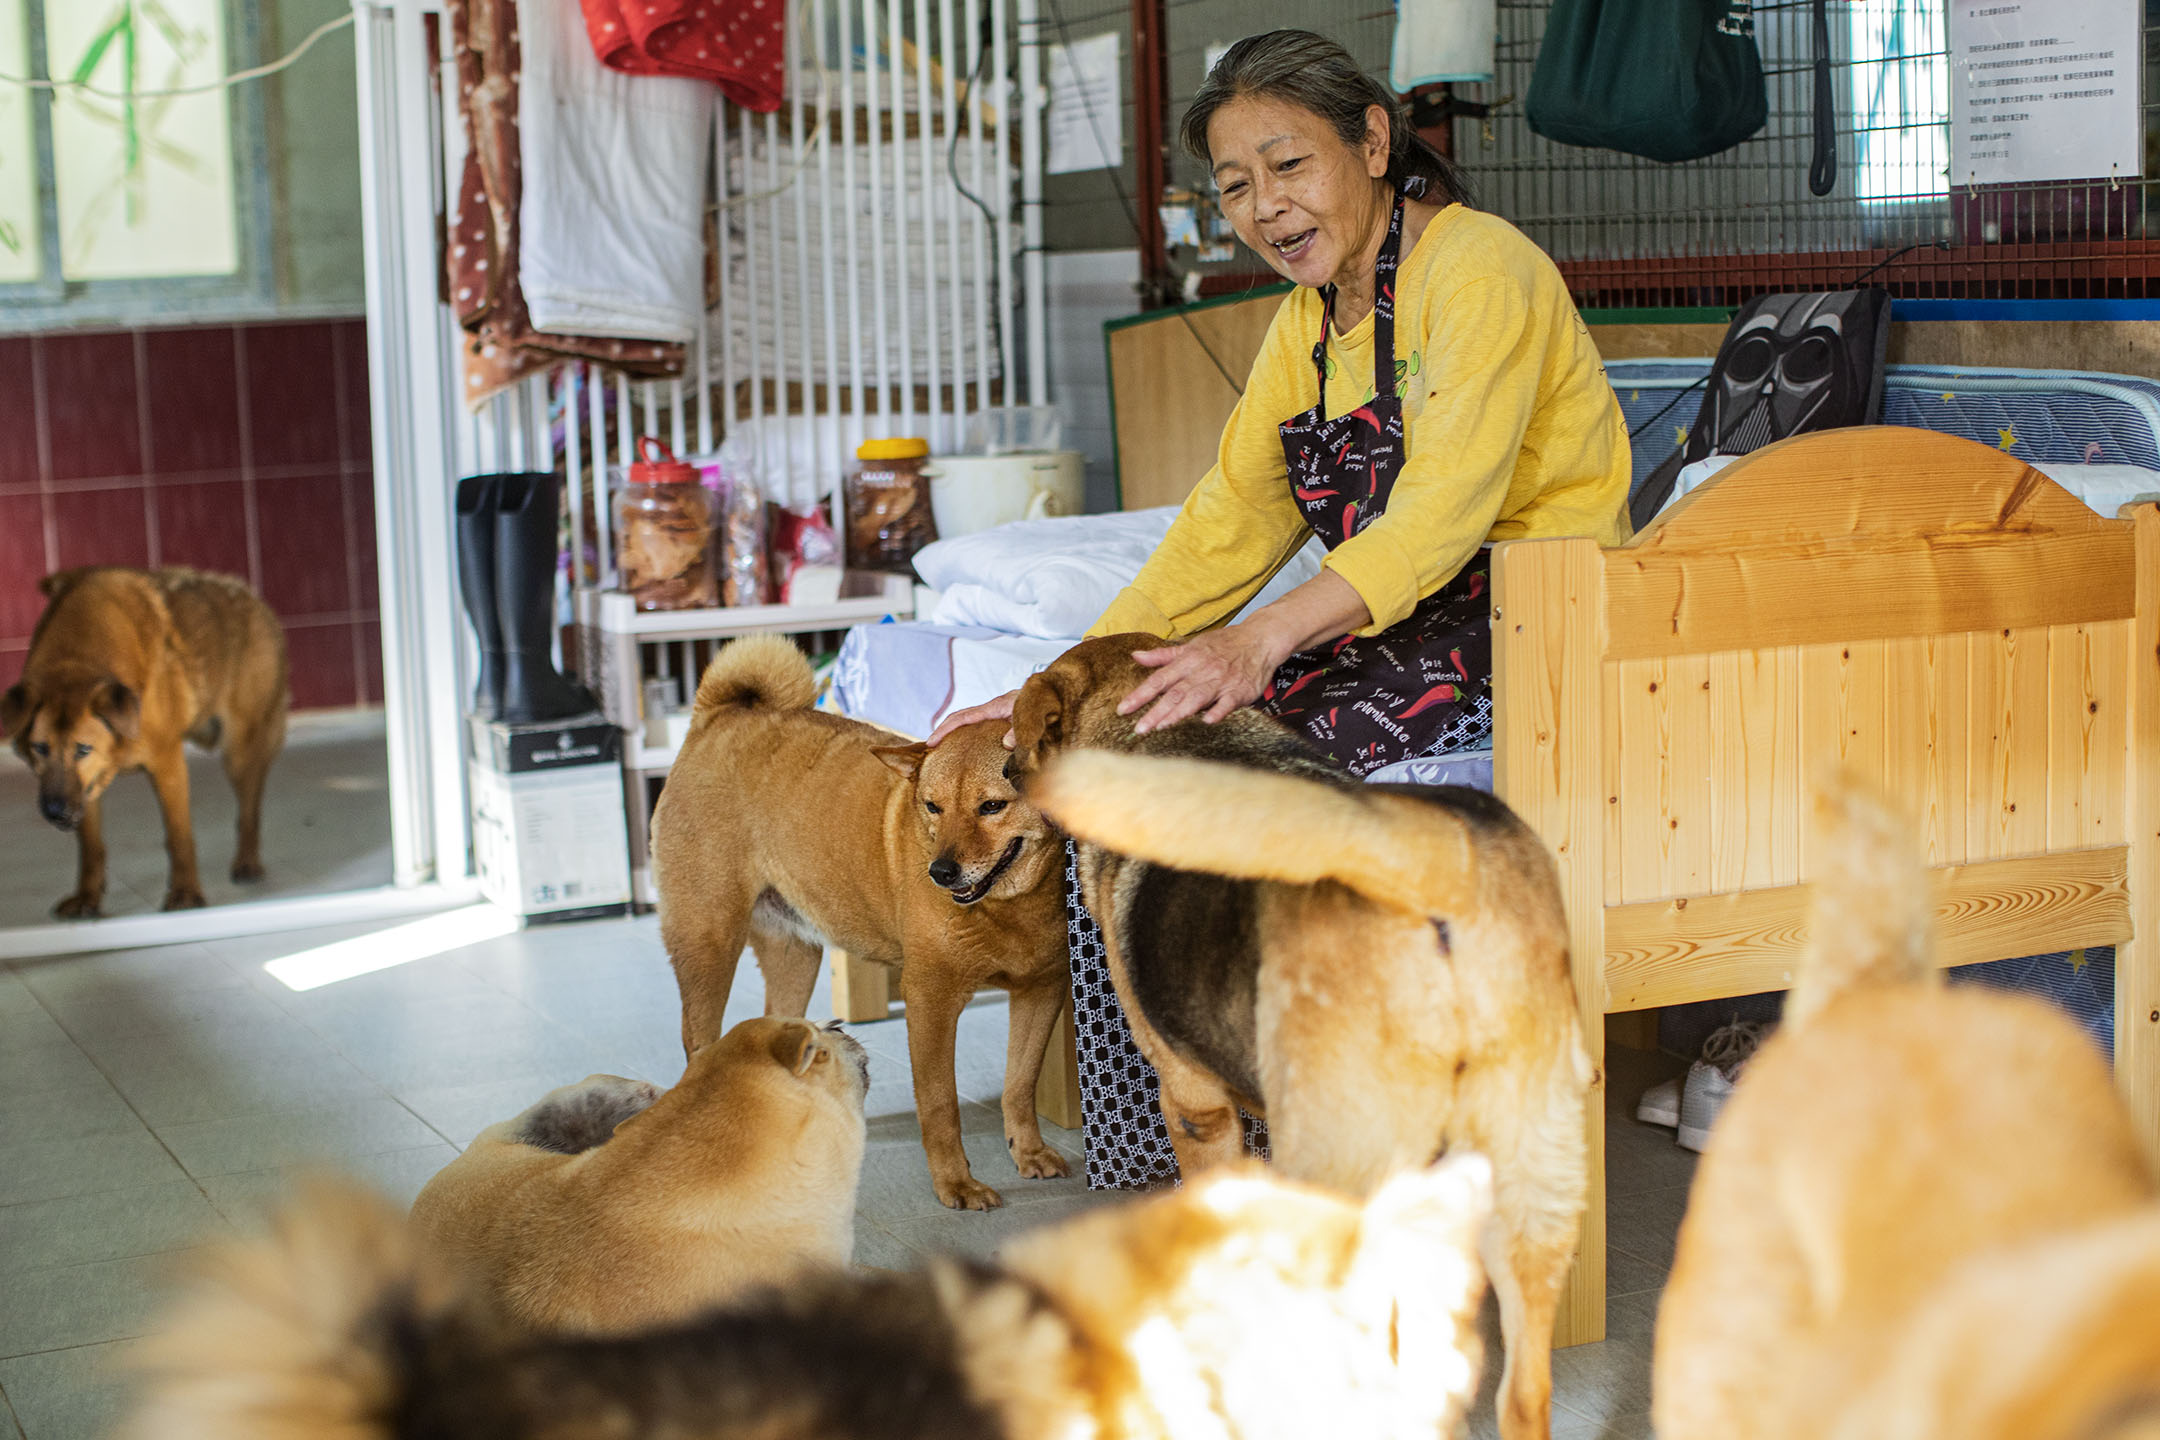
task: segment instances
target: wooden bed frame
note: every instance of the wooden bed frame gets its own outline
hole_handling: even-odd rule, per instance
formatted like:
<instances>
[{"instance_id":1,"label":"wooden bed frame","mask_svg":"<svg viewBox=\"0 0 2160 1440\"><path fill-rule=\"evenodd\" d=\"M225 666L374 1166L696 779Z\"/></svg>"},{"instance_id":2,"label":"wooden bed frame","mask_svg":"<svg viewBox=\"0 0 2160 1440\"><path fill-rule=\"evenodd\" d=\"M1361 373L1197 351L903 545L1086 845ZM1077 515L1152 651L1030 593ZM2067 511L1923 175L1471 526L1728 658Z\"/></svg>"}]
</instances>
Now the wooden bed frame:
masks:
<instances>
[{"instance_id":1,"label":"wooden bed frame","mask_svg":"<svg viewBox=\"0 0 2160 1440\"><path fill-rule=\"evenodd\" d=\"M1805 940L1813 789L1841 769L1875 782L1916 821L1934 868L1943 965L2116 944L2116 1077L2147 1139L2160 1135L2160 505L2138 504L2107 520L2010 454L1930 431L1878 427L1801 436L1732 464L1621 549L1581 540L1517 541L1494 549L1495 788L1552 846L1567 906L1579 1005L1598 1074L1588 1116L1592 1196L1557 1338L1565 1345L1603 1338L1605 1317L1604 1040L1608 1014L1786 988Z\"/></svg>"}]
</instances>

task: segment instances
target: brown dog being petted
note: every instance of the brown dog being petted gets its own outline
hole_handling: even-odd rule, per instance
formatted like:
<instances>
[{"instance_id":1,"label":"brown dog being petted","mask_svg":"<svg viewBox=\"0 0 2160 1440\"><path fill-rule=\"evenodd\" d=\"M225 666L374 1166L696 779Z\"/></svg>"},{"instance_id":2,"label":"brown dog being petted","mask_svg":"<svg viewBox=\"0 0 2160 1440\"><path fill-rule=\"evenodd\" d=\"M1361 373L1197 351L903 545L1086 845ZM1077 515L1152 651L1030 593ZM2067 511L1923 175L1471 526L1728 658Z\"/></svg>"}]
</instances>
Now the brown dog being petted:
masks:
<instances>
[{"instance_id":1,"label":"brown dog being petted","mask_svg":"<svg viewBox=\"0 0 2160 1440\"><path fill-rule=\"evenodd\" d=\"M286 652L282 628L265 603L239 579L177 567L153 571L102 566L58 572L40 582L49 602L36 627L21 681L0 696L0 729L38 776L40 812L53 825L78 832L78 888L54 907L62 919L98 916L107 882L100 799L115 777L136 768L146 771L162 809L169 862L165 910L204 906L194 842L183 740L219 752L238 799L238 843L230 874L237 883L261 879L260 818L266 776L284 741L288 701Z\"/></svg>"},{"instance_id":2,"label":"brown dog being petted","mask_svg":"<svg viewBox=\"0 0 2160 1440\"><path fill-rule=\"evenodd\" d=\"M1274 1164L1293 1177L1365 1195L1394 1174L1456 1147L1482 1151L1493 1163L1497 1206L1482 1242L1507 1341L1499 1426L1509 1440L1549 1433L1551 1332L1586 1196L1585 1104L1591 1073L1578 1022L1557 879L1543 843L1497 798L1467 788L1359 783L1267 716L1243 709L1212 725L1193 719L1140 737L1116 707L1146 673L1131 653L1161 644L1154 636L1121 635L1082 642L1024 684L1013 707L1014 763L1026 795L1078 841L1081 890L1104 935L1109 975L1137 1046L1159 1074L1161 1104L1184 1178L1233 1160L1242 1149L1238 1109L1266 1115Z\"/></svg>"},{"instance_id":3,"label":"brown dog being petted","mask_svg":"<svg viewBox=\"0 0 2160 1440\"><path fill-rule=\"evenodd\" d=\"M778 1282L807 1264L844 1265L852 1255L854 1208L865 1142L866 1055L853 1038L802 1019L747 1020L695 1054L677 1085L663 1093L646 1083L602 1074L553 1091L517 1117L489 1128L423 1188L411 1212L416 1229L479 1284L501 1315L526 1329L559 1334L623 1334L691 1317L760 1284Z\"/></svg>"},{"instance_id":4,"label":"brown dog being petted","mask_svg":"<svg viewBox=\"0 0 2160 1440\"><path fill-rule=\"evenodd\" d=\"M1933 895L1911 826L1848 781L1825 796L1817 815L1811 934L1780 1029L1751 1060L1714 1130L1697 1174L1658 1319L1653 1369L1653 1425L1661 1440L2082 1440L2160 1434L2160 1223L2150 1163L2097 1048L2060 1010L2033 997L1943 983L1932 959Z\"/></svg>"},{"instance_id":5,"label":"brown dog being petted","mask_svg":"<svg viewBox=\"0 0 2160 1440\"><path fill-rule=\"evenodd\" d=\"M748 637L724 647L703 673L690 730L654 814L651 830L662 933L682 991L684 1047L692 1051L718 1033L743 944L754 948L764 978L767 1015L803 1015L828 943L861 960L899 967L918 1119L937 1198L951 1208L988 1209L1003 1203L995 1190L973 1177L962 1144L954 1059L959 1012L986 985L1011 992L1009 1043L1002 1106L1007 1147L1022 1177L1047 1178L1069 1174L1065 1159L1043 1140L1034 1107L1035 1085L1068 982L1061 843L1006 777L1001 722L972 725L931 751L862 723L812 710L815 683L807 659L780 637Z\"/></svg>"}]
</instances>

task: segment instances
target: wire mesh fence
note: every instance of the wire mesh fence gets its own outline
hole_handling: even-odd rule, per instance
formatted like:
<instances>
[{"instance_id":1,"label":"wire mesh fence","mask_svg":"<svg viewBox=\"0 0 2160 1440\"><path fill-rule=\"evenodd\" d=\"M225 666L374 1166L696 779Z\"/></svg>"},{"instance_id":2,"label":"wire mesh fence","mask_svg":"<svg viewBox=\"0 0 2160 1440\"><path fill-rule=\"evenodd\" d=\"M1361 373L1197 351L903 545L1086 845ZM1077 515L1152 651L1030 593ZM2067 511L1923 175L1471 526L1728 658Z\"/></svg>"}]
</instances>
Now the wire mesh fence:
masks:
<instances>
[{"instance_id":1,"label":"wire mesh fence","mask_svg":"<svg viewBox=\"0 0 2160 1440\"><path fill-rule=\"evenodd\" d=\"M1551 7L1548 0L1499 0L1495 79L1454 87L1458 98L1490 106L1490 118L1455 120L1455 155L1471 179L1479 205L1516 223L1560 263L1580 304L1612 307L1727 306L1768 290L1838 288L1864 276L1902 296L1938 298L2138 298L2160 295L2160 180L2118 175L2012 185L1959 184L1951 174L1948 0L1832 0L1828 7L1838 171L1832 193L1817 198L1807 186L1813 143L1813 0L1763 0L1752 8L1767 91L1768 121L1755 136L1720 154L1678 165L1557 143L1532 133L1523 106ZM1315 24L1309 9L1258 0L1171 0L1172 95L1189 96L1200 58L1216 42L1277 24ZM2141 53L2119 66L2140 88L2142 170L2150 178L2160 163L2160 0L2139 0ZM1322 26L1384 79L1394 12L1359 2ZM1198 187L1198 165L1183 162L1172 174Z\"/></svg>"}]
</instances>

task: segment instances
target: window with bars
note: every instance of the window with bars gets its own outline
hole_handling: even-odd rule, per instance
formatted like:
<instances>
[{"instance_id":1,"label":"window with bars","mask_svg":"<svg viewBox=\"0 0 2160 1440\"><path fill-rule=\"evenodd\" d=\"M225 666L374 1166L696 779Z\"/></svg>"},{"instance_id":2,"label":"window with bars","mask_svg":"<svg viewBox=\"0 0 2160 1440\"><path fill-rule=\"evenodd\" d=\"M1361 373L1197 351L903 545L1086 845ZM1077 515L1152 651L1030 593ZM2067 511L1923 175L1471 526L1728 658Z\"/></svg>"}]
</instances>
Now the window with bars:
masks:
<instances>
[{"instance_id":1,"label":"window with bars","mask_svg":"<svg viewBox=\"0 0 2160 1440\"><path fill-rule=\"evenodd\" d=\"M1943 198L1948 190L1949 70L1945 39L1946 20L1940 0L1855 0L1848 17L1854 196L1865 203Z\"/></svg>"}]
</instances>

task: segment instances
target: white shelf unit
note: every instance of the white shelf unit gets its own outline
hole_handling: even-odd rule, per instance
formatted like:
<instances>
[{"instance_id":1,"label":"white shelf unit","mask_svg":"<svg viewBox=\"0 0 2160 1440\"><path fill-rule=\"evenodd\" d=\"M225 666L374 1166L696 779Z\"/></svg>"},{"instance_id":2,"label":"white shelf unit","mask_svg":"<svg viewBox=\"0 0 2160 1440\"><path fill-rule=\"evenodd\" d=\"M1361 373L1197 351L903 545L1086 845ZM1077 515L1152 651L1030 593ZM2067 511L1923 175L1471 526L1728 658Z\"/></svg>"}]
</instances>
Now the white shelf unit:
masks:
<instances>
[{"instance_id":1,"label":"white shelf unit","mask_svg":"<svg viewBox=\"0 0 2160 1440\"><path fill-rule=\"evenodd\" d=\"M628 594L618 591L586 591L577 595L580 667L608 719L624 729L623 768L634 905L647 909L657 903L649 849L649 825L654 802L676 757L675 746L653 743L644 704L645 684L652 679L674 680L683 706L690 704L699 674L714 652L729 640L749 634L826 635L889 617L907 619L913 614L914 585L908 576L851 574L848 588L868 591L820 605L775 605L671 611L639 611Z\"/></svg>"}]
</instances>

